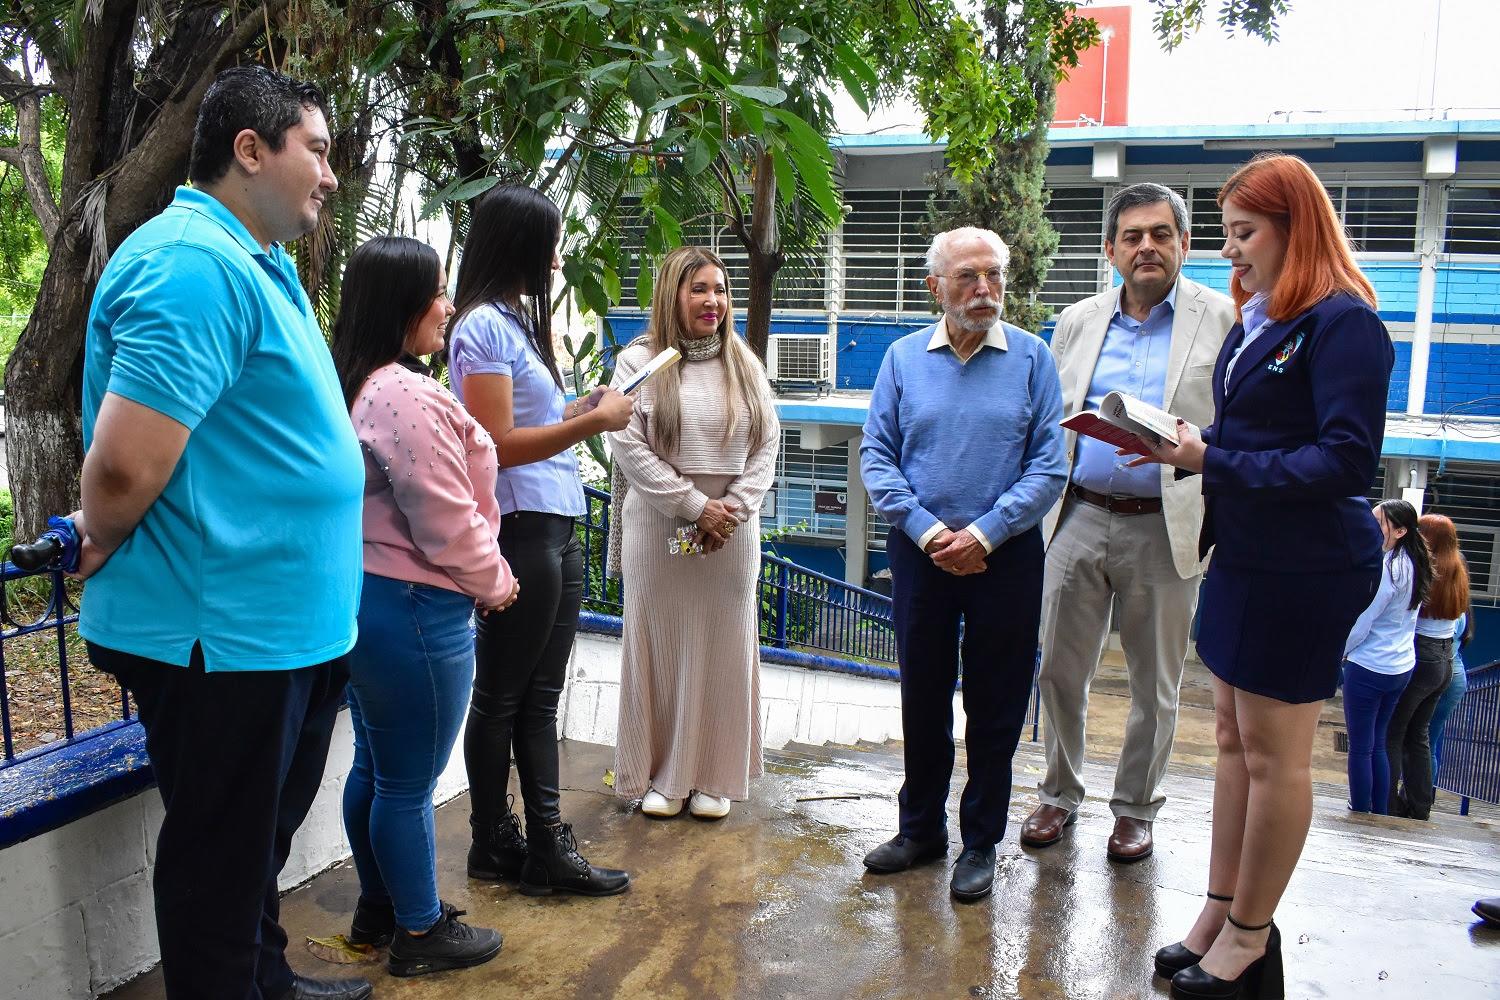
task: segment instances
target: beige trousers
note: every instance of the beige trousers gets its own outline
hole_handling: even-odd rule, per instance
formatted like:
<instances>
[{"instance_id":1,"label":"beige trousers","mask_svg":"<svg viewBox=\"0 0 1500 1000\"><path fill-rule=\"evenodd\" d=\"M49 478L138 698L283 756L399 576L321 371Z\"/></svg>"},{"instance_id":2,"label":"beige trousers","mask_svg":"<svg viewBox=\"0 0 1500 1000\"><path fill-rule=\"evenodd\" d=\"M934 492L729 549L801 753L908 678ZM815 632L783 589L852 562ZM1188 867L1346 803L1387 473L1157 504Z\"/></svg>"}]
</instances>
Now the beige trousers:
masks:
<instances>
[{"instance_id":1,"label":"beige trousers","mask_svg":"<svg viewBox=\"0 0 1500 1000\"><path fill-rule=\"evenodd\" d=\"M1110 806L1115 816L1152 820L1165 800L1159 787L1170 756L1178 709L1178 693L1201 577L1182 580L1175 568L1162 514L1119 515L1070 498L1048 548L1045 568L1039 688L1045 716L1046 774L1038 789L1041 802L1074 811L1085 795L1082 773L1089 688L1108 637L1112 600L1119 598L1121 642L1126 656L1131 700Z\"/></svg>"}]
</instances>

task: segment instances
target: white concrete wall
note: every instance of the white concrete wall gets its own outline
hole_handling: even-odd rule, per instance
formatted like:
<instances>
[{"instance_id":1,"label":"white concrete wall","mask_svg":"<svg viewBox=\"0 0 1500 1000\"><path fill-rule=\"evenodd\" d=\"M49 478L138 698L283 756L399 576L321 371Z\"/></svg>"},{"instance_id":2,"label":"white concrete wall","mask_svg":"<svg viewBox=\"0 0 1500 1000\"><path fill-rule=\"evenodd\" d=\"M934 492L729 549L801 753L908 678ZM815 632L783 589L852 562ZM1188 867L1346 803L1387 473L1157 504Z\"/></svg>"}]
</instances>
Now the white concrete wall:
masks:
<instances>
[{"instance_id":1,"label":"white concrete wall","mask_svg":"<svg viewBox=\"0 0 1500 1000\"><path fill-rule=\"evenodd\" d=\"M0 1000L88 1000L152 967L158 960L149 876L163 807L153 788L52 832L0 852ZM760 674L764 746L777 749L790 743L881 741L900 738L899 688L891 682L764 663ZM610 745L615 742L620 672L620 639L581 633L576 643L560 710L562 737ZM306 821L297 835L280 882L283 890L299 884L349 855L341 818L341 792L352 758L352 732L347 711L339 717L322 786ZM434 799L445 801L467 790L460 736ZM958 730L962 732L962 712L956 705Z\"/></svg>"}]
</instances>

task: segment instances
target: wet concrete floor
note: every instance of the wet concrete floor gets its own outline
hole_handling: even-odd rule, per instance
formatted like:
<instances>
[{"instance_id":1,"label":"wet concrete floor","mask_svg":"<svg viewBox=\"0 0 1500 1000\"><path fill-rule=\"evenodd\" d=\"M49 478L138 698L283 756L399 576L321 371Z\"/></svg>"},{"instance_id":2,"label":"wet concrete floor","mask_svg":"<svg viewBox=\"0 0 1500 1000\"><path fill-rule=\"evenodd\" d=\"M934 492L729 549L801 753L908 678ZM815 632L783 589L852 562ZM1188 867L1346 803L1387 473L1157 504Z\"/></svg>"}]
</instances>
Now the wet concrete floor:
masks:
<instances>
[{"instance_id":1,"label":"wet concrete floor","mask_svg":"<svg viewBox=\"0 0 1500 1000\"><path fill-rule=\"evenodd\" d=\"M339 865L286 897L283 912L296 969L308 975L369 974L381 1000L432 998L1006 998L1083 1000L1166 996L1166 983L1152 978L1151 951L1180 937L1201 904L1208 848L1211 783L1208 772L1188 764L1173 767L1153 858L1127 867L1105 858L1111 761L1089 763L1090 797L1065 841L1042 852L1020 848L1015 836L1042 768L1040 744L1023 744L1018 754L1010 830L1001 846L995 895L977 905L956 904L947 893L948 864L937 863L894 876L869 876L859 862L865 852L894 832L900 748L792 748L768 755L767 775L753 786L752 799L719 823L648 820L609 793L601 779L613 756L609 747L563 743L564 809L590 858L634 872L631 891L610 899L526 898L512 887L470 882L462 872L468 835L466 798L438 811L440 886L445 897L506 936L503 953L488 966L409 980L390 979L379 965L339 966L324 963L296 943L345 931L358 890L351 866ZM1476 896L1500 894L1500 844L1493 819L1438 816L1431 824L1347 815L1341 789L1321 787L1308 848L1281 910L1290 998L1481 998L1500 994L1500 935L1468 914ZM164 995L155 972L110 995L116 1000L156 1000Z\"/></svg>"}]
</instances>

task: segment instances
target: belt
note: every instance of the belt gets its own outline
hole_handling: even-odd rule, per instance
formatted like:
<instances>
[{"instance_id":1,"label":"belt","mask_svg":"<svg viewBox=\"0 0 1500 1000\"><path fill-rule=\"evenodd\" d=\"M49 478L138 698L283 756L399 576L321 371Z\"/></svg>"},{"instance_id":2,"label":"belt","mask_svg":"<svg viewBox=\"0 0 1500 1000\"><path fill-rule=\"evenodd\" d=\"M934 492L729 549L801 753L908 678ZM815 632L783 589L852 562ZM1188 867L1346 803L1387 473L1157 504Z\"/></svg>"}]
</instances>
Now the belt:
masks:
<instances>
[{"instance_id":1,"label":"belt","mask_svg":"<svg viewBox=\"0 0 1500 1000\"><path fill-rule=\"evenodd\" d=\"M1162 500L1156 497L1137 497L1117 496L1097 493L1070 482L1067 491L1070 495L1082 501L1115 514L1132 515L1159 513L1162 509Z\"/></svg>"}]
</instances>

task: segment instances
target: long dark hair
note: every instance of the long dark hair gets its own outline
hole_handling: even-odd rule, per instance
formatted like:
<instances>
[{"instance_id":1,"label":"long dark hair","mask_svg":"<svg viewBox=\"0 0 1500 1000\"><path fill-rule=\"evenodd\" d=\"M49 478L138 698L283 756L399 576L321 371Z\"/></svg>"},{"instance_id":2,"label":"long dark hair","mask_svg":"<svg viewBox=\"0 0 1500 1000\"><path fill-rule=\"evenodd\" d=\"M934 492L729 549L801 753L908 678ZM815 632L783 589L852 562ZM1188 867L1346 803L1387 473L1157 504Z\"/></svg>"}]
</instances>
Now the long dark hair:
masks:
<instances>
[{"instance_id":1,"label":"long dark hair","mask_svg":"<svg viewBox=\"0 0 1500 1000\"><path fill-rule=\"evenodd\" d=\"M1375 505L1393 529L1405 529L1405 533L1396 541L1393 550L1403 552L1409 557L1414 569L1413 585L1408 609L1416 609L1425 601L1431 588L1434 576L1433 561L1426 542L1418 529L1419 521L1416 510L1411 503L1400 499L1387 499ZM1394 581L1394 565L1390 569Z\"/></svg>"},{"instance_id":2,"label":"long dark hair","mask_svg":"<svg viewBox=\"0 0 1500 1000\"><path fill-rule=\"evenodd\" d=\"M414 324L431 305L437 292L442 265L436 250L418 240L397 236L380 236L365 242L350 255L343 276L340 309L332 332L332 355L345 401L351 409L357 392L375 369L407 357L404 344Z\"/></svg>"},{"instance_id":3,"label":"long dark hair","mask_svg":"<svg viewBox=\"0 0 1500 1000\"><path fill-rule=\"evenodd\" d=\"M1459 548L1456 526L1449 518L1440 514L1423 514L1419 521L1419 529L1432 554L1436 579L1423 611L1423 617L1438 619L1456 619L1471 604L1469 575L1466 562Z\"/></svg>"},{"instance_id":4,"label":"long dark hair","mask_svg":"<svg viewBox=\"0 0 1500 1000\"><path fill-rule=\"evenodd\" d=\"M489 303L518 304L525 310L525 333L560 389L562 384L552 340L550 294L553 258L561 233L561 214L553 202L532 188L516 184L500 184L474 201L457 280L452 325L454 329L473 308Z\"/></svg>"}]
</instances>

